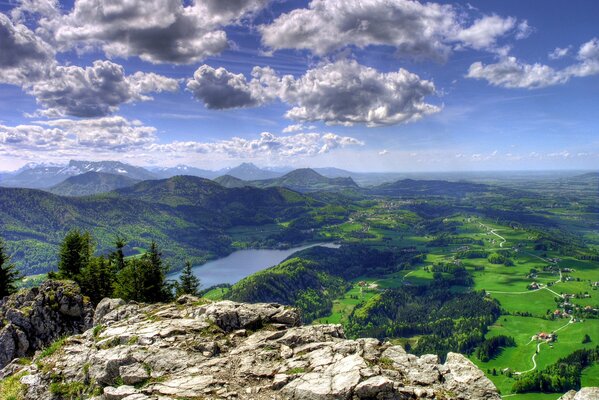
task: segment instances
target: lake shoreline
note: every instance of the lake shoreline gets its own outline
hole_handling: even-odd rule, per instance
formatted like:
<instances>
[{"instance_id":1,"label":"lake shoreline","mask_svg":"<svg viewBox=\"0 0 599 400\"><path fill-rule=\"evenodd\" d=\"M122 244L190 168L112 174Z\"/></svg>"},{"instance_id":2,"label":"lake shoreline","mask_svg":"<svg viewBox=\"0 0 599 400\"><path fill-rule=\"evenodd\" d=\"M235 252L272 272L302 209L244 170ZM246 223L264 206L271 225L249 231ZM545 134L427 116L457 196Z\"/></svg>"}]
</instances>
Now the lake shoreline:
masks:
<instances>
[{"instance_id":1,"label":"lake shoreline","mask_svg":"<svg viewBox=\"0 0 599 400\"><path fill-rule=\"evenodd\" d=\"M332 242L316 242L288 248L289 249L243 249L235 251L224 257L212 260L200 265L193 266L193 274L200 279L202 289L224 284L233 284L246 277L260 271L267 269L276 265L283 261L296 252L317 246L337 248L341 245ZM180 275L180 271L166 275L168 280L176 280Z\"/></svg>"}]
</instances>

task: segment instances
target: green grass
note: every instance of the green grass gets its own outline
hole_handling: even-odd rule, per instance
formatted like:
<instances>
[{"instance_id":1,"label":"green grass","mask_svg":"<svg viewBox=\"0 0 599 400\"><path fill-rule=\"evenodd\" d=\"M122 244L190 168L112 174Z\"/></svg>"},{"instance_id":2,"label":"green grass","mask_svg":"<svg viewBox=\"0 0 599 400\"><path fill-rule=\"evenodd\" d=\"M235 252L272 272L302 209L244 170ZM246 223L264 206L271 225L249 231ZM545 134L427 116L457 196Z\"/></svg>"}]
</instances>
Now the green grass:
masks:
<instances>
[{"instance_id":1,"label":"green grass","mask_svg":"<svg viewBox=\"0 0 599 400\"><path fill-rule=\"evenodd\" d=\"M20 378L26 374L24 373L18 373L4 379L0 381L0 400L24 400L24 386L20 382Z\"/></svg>"},{"instance_id":2,"label":"green grass","mask_svg":"<svg viewBox=\"0 0 599 400\"><path fill-rule=\"evenodd\" d=\"M226 294L230 291L230 288L214 288L209 291L202 296L204 298L215 301L222 300Z\"/></svg>"},{"instance_id":3,"label":"green grass","mask_svg":"<svg viewBox=\"0 0 599 400\"><path fill-rule=\"evenodd\" d=\"M487 338L499 335L507 335L515 338L517 346L506 348L495 358L485 364L472 355L471 360L478 365L504 394L509 394L515 380L504 375L493 376L487 372L495 368L498 372L509 367L513 372L530 370L533 366L531 359L536 350L537 342L531 342L532 336L540 332L551 332L563 326L567 321L563 320L552 321L539 318L514 316L501 316L495 324L490 327ZM581 344L584 333L599 331L599 320L588 320L582 323L571 324L558 332L558 340L551 345L543 343L537 356L537 368L542 369L575 351L582 348L595 348L595 343Z\"/></svg>"},{"instance_id":4,"label":"green grass","mask_svg":"<svg viewBox=\"0 0 599 400\"><path fill-rule=\"evenodd\" d=\"M519 312L524 313L528 312L535 316L540 317L545 316L548 309L552 313L556 308L555 295L549 291L542 289L544 290L533 291L522 294L502 294L494 293L490 295L499 301L502 307L510 312L514 313Z\"/></svg>"},{"instance_id":5,"label":"green grass","mask_svg":"<svg viewBox=\"0 0 599 400\"><path fill-rule=\"evenodd\" d=\"M62 348L68 338L64 337L58 339L51 344L43 350L40 354L40 359L46 358L51 356L55 353L61 348Z\"/></svg>"},{"instance_id":6,"label":"green grass","mask_svg":"<svg viewBox=\"0 0 599 400\"><path fill-rule=\"evenodd\" d=\"M581 383L583 387L595 387L599 386L599 363L595 363L594 365L583 370L582 378L581 379Z\"/></svg>"},{"instance_id":7,"label":"green grass","mask_svg":"<svg viewBox=\"0 0 599 400\"><path fill-rule=\"evenodd\" d=\"M377 290L360 287L356 281L350 290L346 292L343 296L333 301L333 306L331 314L315 320L314 323L321 324L341 324L345 322L355 307L359 304L373 297L379 291ZM369 282L373 282L374 279L363 278Z\"/></svg>"}]
</instances>

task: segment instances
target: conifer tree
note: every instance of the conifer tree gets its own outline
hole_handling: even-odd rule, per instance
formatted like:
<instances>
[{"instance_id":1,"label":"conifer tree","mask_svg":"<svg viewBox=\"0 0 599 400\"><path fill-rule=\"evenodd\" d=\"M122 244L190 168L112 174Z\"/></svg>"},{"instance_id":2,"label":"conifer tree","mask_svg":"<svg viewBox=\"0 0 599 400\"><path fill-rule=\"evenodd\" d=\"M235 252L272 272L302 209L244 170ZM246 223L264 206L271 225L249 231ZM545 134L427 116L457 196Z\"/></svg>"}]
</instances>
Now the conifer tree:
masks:
<instances>
[{"instance_id":1,"label":"conifer tree","mask_svg":"<svg viewBox=\"0 0 599 400\"><path fill-rule=\"evenodd\" d=\"M111 253L110 259L113 264L116 271L122 270L125 266L125 258L123 250L127 243L125 239L121 236L117 236L115 240L115 244L116 250Z\"/></svg>"},{"instance_id":2,"label":"conifer tree","mask_svg":"<svg viewBox=\"0 0 599 400\"><path fill-rule=\"evenodd\" d=\"M59 253L58 274L60 278L72 279L77 281L82 270L90 261L94 252L94 246L92 238L89 232L81 232L77 229L73 229L67 233L60 247Z\"/></svg>"},{"instance_id":3,"label":"conifer tree","mask_svg":"<svg viewBox=\"0 0 599 400\"><path fill-rule=\"evenodd\" d=\"M186 294L197 296L199 290L200 284L200 280L193 274L192 265L190 261L186 261L185 265L181 273L179 280L176 284L176 295L179 296Z\"/></svg>"},{"instance_id":4,"label":"conifer tree","mask_svg":"<svg viewBox=\"0 0 599 400\"><path fill-rule=\"evenodd\" d=\"M80 285L83 293L89 297L94 304L98 304L103 298L113 296L113 286L115 279L114 265L110 261L103 257L92 257L89 263L81 269L78 282Z\"/></svg>"},{"instance_id":5,"label":"conifer tree","mask_svg":"<svg viewBox=\"0 0 599 400\"><path fill-rule=\"evenodd\" d=\"M15 265L10 263L10 257L6 253L4 242L0 238L0 299L15 292L16 290L16 283L20 276L17 270Z\"/></svg>"},{"instance_id":6,"label":"conifer tree","mask_svg":"<svg viewBox=\"0 0 599 400\"><path fill-rule=\"evenodd\" d=\"M167 267L163 265L161 254L156 243L152 242L149 251L141 257L132 259L126 262L126 266L122 270L118 272L115 285L115 296L128 300L132 300L149 303L167 301L172 298L172 294L171 287L166 280Z\"/></svg>"}]
</instances>

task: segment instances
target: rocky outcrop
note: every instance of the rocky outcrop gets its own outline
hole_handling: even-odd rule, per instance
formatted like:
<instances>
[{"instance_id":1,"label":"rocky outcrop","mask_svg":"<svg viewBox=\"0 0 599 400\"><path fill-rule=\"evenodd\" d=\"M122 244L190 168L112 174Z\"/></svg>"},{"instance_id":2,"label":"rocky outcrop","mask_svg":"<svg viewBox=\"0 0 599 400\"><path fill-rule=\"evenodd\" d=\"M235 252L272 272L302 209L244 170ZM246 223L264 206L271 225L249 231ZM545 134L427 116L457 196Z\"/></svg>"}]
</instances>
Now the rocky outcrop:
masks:
<instances>
[{"instance_id":1,"label":"rocky outcrop","mask_svg":"<svg viewBox=\"0 0 599 400\"><path fill-rule=\"evenodd\" d=\"M559 400L599 400L599 387L586 387L581 389L577 393L574 389L568 392L559 398Z\"/></svg>"},{"instance_id":2,"label":"rocky outcrop","mask_svg":"<svg viewBox=\"0 0 599 400\"><path fill-rule=\"evenodd\" d=\"M79 287L72 282L58 281L46 281L38 288L24 290L0 300L0 369L16 358L23 357L47 346L56 339L61 337L80 333L91 327L93 315L93 309L89 301L82 296Z\"/></svg>"},{"instance_id":3,"label":"rocky outcrop","mask_svg":"<svg viewBox=\"0 0 599 400\"><path fill-rule=\"evenodd\" d=\"M75 393L83 398L92 397L97 400L204 399L250 399L255 400L290 399L317 400L340 399L501 399L495 387L474 364L459 354L450 353L442 365L436 356L417 357L405 352L403 348L373 339L347 340L340 325L323 325L301 326L299 315L295 310L276 304L244 304L225 301L205 304L193 297L186 297L173 304L146 305L107 300L98 305L97 326L80 335L69 338L60 350L19 369L25 398L46 400L66 398Z\"/></svg>"}]
</instances>

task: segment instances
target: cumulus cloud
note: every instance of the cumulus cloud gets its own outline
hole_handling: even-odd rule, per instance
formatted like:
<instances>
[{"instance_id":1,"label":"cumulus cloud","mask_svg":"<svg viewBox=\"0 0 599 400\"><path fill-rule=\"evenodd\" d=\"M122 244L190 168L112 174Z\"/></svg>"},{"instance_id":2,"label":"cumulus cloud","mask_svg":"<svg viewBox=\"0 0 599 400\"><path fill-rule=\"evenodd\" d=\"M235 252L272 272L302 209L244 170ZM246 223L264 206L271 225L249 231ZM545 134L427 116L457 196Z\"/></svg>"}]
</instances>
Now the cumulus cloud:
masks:
<instances>
[{"instance_id":1,"label":"cumulus cloud","mask_svg":"<svg viewBox=\"0 0 599 400\"><path fill-rule=\"evenodd\" d=\"M42 17L49 18L54 18L59 16L59 5L57 0L17 0L17 6L12 9L10 13L13 20L20 21L32 18L38 18Z\"/></svg>"},{"instance_id":2,"label":"cumulus cloud","mask_svg":"<svg viewBox=\"0 0 599 400\"><path fill-rule=\"evenodd\" d=\"M556 47L553 51L549 53L548 57L553 60L558 59L565 57L569 53L570 49L570 47L562 48Z\"/></svg>"},{"instance_id":3,"label":"cumulus cloud","mask_svg":"<svg viewBox=\"0 0 599 400\"><path fill-rule=\"evenodd\" d=\"M533 64L520 63L515 57L507 57L497 63L486 65L480 62L476 62L471 65L468 72L467 77L477 79L484 79L494 86L499 86L509 88L526 88L531 89L544 87L562 83L566 81L565 77L561 76L558 72L549 66L537 63Z\"/></svg>"},{"instance_id":4,"label":"cumulus cloud","mask_svg":"<svg viewBox=\"0 0 599 400\"><path fill-rule=\"evenodd\" d=\"M408 0L348 0L342 1L312 0L306 9L296 9L280 16L270 24L261 26L262 41L265 46L274 50L285 49L306 49L320 55L352 45L362 48L371 45L386 45L394 47L399 54L415 58L446 59L454 47L470 47L478 49L491 49L499 38L511 32L519 38L525 37L530 30L525 20L518 23L515 18L504 18L497 16L484 16L468 26L464 22L462 14L454 6L435 3L424 3Z\"/></svg>"},{"instance_id":5,"label":"cumulus cloud","mask_svg":"<svg viewBox=\"0 0 599 400\"><path fill-rule=\"evenodd\" d=\"M58 18L45 19L39 24L58 44L67 48L74 46L98 46L109 56L129 57L138 56L143 60L155 63L175 63L184 64L196 62L219 53L228 47L228 38L222 27L231 24L235 24L245 17L255 14L267 5L270 0L233 0L229 1L211 0L193 2L189 4L180 0L76 0L73 8L69 13Z\"/></svg>"},{"instance_id":6,"label":"cumulus cloud","mask_svg":"<svg viewBox=\"0 0 599 400\"><path fill-rule=\"evenodd\" d=\"M381 73L374 69L363 66L352 60L342 60L334 63L322 65L314 69L308 70L304 76L292 81L289 77L283 78L282 85L284 89L281 99L294 106L285 116L300 121L323 121L330 124L352 125L356 123L362 123L368 126L389 125L418 120L424 116L439 111L439 108L424 101L425 96L435 94L434 83L422 79L417 75L403 69L396 72Z\"/></svg>"},{"instance_id":7,"label":"cumulus cloud","mask_svg":"<svg viewBox=\"0 0 599 400\"><path fill-rule=\"evenodd\" d=\"M456 38L459 39L465 45L478 50L485 49L495 45L497 38L501 37L516 27L516 19L511 17L505 18L495 15L490 16L485 16L476 20L470 27L457 31Z\"/></svg>"},{"instance_id":8,"label":"cumulus cloud","mask_svg":"<svg viewBox=\"0 0 599 400\"><path fill-rule=\"evenodd\" d=\"M153 151L172 153L195 153L210 154L219 153L235 158L251 158L269 156L284 158L299 156L312 156L327 153L335 149L355 145L363 145L363 142L351 137L341 136L330 133L303 133L287 136L280 136L267 132L263 132L258 139L247 139L235 137L231 139L213 142L197 142L193 141L183 142L179 141L167 144L157 144L151 147Z\"/></svg>"},{"instance_id":9,"label":"cumulus cloud","mask_svg":"<svg viewBox=\"0 0 599 400\"><path fill-rule=\"evenodd\" d=\"M0 12L0 83L6 83L19 85L23 82L39 78L44 72L48 65L53 64L54 55L50 46L38 37L26 25L19 23L14 23L5 15Z\"/></svg>"},{"instance_id":10,"label":"cumulus cloud","mask_svg":"<svg viewBox=\"0 0 599 400\"><path fill-rule=\"evenodd\" d=\"M66 133L69 140L64 146L89 148L114 151L128 151L153 144L157 140L155 134L156 130L154 127L146 126L138 120L128 120L120 116L112 116L108 117L81 120L63 119L53 120L39 123L53 128L61 130Z\"/></svg>"},{"instance_id":11,"label":"cumulus cloud","mask_svg":"<svg viewBox=\"0 0 599 400\"><path fill-rule=\"evenodd\" d=\"M378 152L378 155L383 156L384 156L390 153L387 149L385 149L383 150Z\"/></svg>"},{"instance_id":12,"label":"cumulus cloud","mask_svg":"<svg viewBox=\"0 0 599 400\"><path fill-rule=\"evenodd\" d=\"M93 117L104 116L116 111L121 104L136 101L143 101L151 99L147 94L152 92L175 91L179 88L176 80L152 73L138 72L132 75L126 76L122 66L111 62L98 60L94 62L92 66L83 68L78 66L56 66L45 78L26 86L26 91L35 97L37 101L42 107L41 114L52 117L69 115L79 117Z\"/></svg>"},{"instance_id":13,"label":"cumulus cloud","mask_svg":"<svg viewBox=\"0 0 599 400\"><path fill-rule=\"evenodd\" d=\"M481 62L472 63L466 76L470 78L487 80L491 85L509 88L517 88L536 89L565 83L574 77L584 77L599 74L599 41L596 37L581 46L578 51L576 63L559 70L540 63L529 64L518 61L515 57L505 57L496 63L485 65Z\"/></svg>"},{"instance_id":14,"label":"cumulus cloud","mask_svg":"<svg viewBox=\"0 0 599 400\"><path fill-rule=\"evenodd\" d=\"M66 140L67 136L65 132L59 129L49 129L36 125L20 125L12 127L0 125L0 149L11 148L22 150L22 149L45 150L53 150L59 147Z\"/></svg>"},{"instance_id":15,"label":"cumulus cloud","mask_svg":"<svg viewBox=\"0 0 599 400\"><path fill-rule=\"evenodd\" d=\"M156 141L155 128L146 126L136 120L130 121L122 117L116 116L93 119L81 120L62 119L49 121L39 121L34 124L22 125L11 127L0 125L0 150L11 150L15 151L28 150L39 152L44 151L101 151L129 151L149 145Z\"/></svg>"},{"instance_id":16,"label":"cumulus cloud","mask_svg":"<svg viewBox=\"0 0 599 400\"><path fill-rule=\"evenodd\" d=\"M234 74L223 68L215 69L207 65L203 65L195 71L193 78L188 81L187 88L197 100L201 100L208 109L219 109L238 108L255 106L261 104L261 90L253 90L243 74Z\"/></svg>"},{"instance_id":17,"label":"cumulus cloud","mask_svg":"<svg viewBox=\"0 0 599 400\"><path fill-rule=\"evenodd\" d=\"M168 143L159 143L155 128L144 124L137 120L129 120L119 115L92 119L58 119L46 121L37 121L31 124L12 127L0 125L0 153L15 154L25 151L35 154L46 153L50 157L65 154L75 154L84 155L120 153L130 155L142 154L146 156L163 157L165 154L176 157L201 154L241 159L251 159L268 157L282 159L299 156L314 156L350 146L359 146L365 144L356 138L328 133L299 133L291 135L280 136L267 132L261 133L258 138L250 139L235 137L230 139L207 142L193 141L176 141Z\"/></svg>"},{"instance_id":18,"label":"cumulus cloud","mask_svg":"<svg viewBox=\"0 0 599 400\"><path fill-rule=\"evenodd\" d=\"M312 125L308 126L307 126L303 124L291 124L286 127L281 131L284 133L289 133L303 131L312 131L316 129L316 127Z\"/></svg>"},{"instance_id":19,"label":"cumulus cloud","mask_svg":"<svg viewBox=\"0 0 599 400\"><path fill-rule=\"evenodd\" d=\"M390 125L418 120L424 116L439 111L438 107L425 102L424 97L435 93L435 88L433 83L403 69L396 72L381 73L374 69L360 65L355 60L340 60L333 63L326 63L308 71L302 76L296 79L290 75L277 77L272 69L256 67L252 73L253 77L249 82L242 74L232 74L223 68L215 69L206 65L200 67L188 82L187 87L193 94L195 98L203 102L207 108L220 109L256 106L277 99L289 104L293 107L286 113L286 117L299 121L322 121L328 124L352 125L358 123L369 126Z\"/></svg>"}]
</instances>

